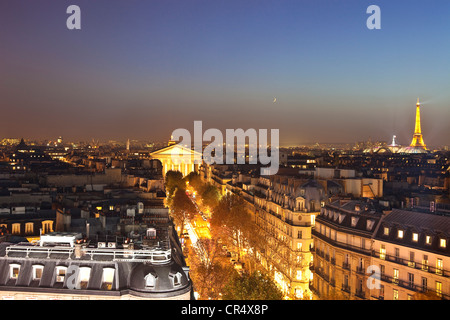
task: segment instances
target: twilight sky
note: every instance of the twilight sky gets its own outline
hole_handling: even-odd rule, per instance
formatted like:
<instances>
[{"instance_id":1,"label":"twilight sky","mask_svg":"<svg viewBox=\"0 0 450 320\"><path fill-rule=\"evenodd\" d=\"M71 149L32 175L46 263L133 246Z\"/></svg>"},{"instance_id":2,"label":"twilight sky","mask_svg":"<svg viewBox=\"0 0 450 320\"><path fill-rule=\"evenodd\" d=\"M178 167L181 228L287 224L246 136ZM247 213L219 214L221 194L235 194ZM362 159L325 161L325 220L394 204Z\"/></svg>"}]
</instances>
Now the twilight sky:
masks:
<instances>
[{"instance_id":1,"label":"twilight sky","mask_svg":"<svg viewBox=\"0 0 450 320\"><path fill-rule=\"evenodd\" d=\"M177 127L192 130L194 120L203 120L203 128L251 128L280 129L281 145L321 142L355 142L370 138L390 141L395 133L399 143L409 144L413 134L416 98L420 97L422 104L422 131L427 145L450 145L450 0L374 0L178 0L1 0L0 8L0 137L55 138L60 135L67 139L143 139L166 140ZM366 28L367 6L375 4L381 8L381 30L370 30ZM66 8L73 3L81 8L81 30L68 30Z\"/></svg>"}]
</instances>

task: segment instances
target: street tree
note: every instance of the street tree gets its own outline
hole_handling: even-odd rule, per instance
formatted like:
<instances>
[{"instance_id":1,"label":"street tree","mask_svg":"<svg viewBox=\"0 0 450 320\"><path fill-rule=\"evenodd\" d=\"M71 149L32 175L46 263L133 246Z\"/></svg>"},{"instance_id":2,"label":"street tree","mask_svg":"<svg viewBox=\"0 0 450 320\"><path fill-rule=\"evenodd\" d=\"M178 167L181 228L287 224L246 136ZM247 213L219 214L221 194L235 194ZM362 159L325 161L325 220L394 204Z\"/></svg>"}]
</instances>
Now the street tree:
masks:
<instances>
[{"instance_id":1,"label":"street tree","mask_svg":"<svg viewBox=\"0 0 450 320\"><path fill-rule=\"evenodd\" d=\"M280 300L283 298L283 294L270 277L266 274L259 271L256 271L250 274L244 273L242 276L237 273L234 274L226 285L223 290L223 300Z\"/></svg>"},{"instance_id":2,"label":"street tree","mask_svg":"<svg viewBox=\"0 0 450 320\"><path fill-rule=\"evenodd\" d=\"M184 189L177 188L173 196L171 203L171 209L176 223L180 228L180 234L183 234L184 228L186 221L193 218L196 212L196 208L189 197Z\"/></svg>"}]
</instances>

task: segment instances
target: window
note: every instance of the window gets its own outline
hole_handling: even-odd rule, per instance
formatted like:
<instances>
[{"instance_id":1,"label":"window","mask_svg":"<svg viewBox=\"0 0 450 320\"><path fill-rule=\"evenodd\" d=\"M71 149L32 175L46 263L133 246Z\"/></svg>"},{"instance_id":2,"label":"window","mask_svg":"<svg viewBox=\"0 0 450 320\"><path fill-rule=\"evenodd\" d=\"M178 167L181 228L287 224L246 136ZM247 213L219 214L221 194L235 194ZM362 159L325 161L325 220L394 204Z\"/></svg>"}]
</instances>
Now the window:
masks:
<instances>
[{"instance_id":1,"label":"window","mask_svg":"<svg viewBox=\"0 0 450 320\"><path fill-rule=\"evenodd\" d=\"M34 223L30 222L25 224L25 235L26 233L28 235L33 234L34 230Z\"/></svg>"},{"instance_id":2,"label":"window","mask_svg":"<svg viewBox=\"0 0 450 320\"><path fill-rule=\"evenodd\" d=\"M396 284L398 284L399 280L398 282L399 278L399 270L394 268L393 271L393 278L392 282Z\"/></svg>"},{"instance_id":3,"label":"window","mask_svg":"<svg viewBox=\"0 0 450 320\"><path fill-rule=\"evenodd\" d=\"M375 223L375 221L373 220L367 220L366 223L366 229L370 231L370 229L371 231L373 227Z\"/></svg>"},{"instance_id":4,"label":"window","mask_svg":"<svg viewBox=\"0 0 450 320\"><path fill-rule=\"evenodd\" d=\"M380 259L383 259L384 260L386 256L386 250L385 245L382 244L380 247Z\"/></svg>"},{"instance_id":5,"label":"window","mask_svg":"<svg viewBox=\"0 0 450 320\"><path fill-rule=\"evenodd\" d=\"M410 251L410 258L408 262L408 266L413 267L415 267L415 253L414 251Z\"/></svg>"},{"instance_id":6,"label":"window","mask_svg":"<svg viewBox=\"0 0 450 320\"><path fill-rule=\"evenodd\" d=\"M12 234L15 235L19 235L20 233L20 223L13 223L12 226Z\"/></svg>"},{"instance_id":7,"label":"window","mask_svg":"<svg viewBox=\"0 0 450 320\"><path fill-rule=\"evenodd\" d=\"M427 279L426 277L422 277L422 291L427 291Z\"/></svg>"},{"instance_id":8,"label":"window","mask_svg":"<svg viewBox=\"0 0 450 320\"><path fill-rule=\"evenodd\" d=\"M56 269L56 277L55 281L58 282L64 282L67 269L67 267L63 266L57 266Z\"/></svg>"},{"instance_id":9,"label":"window","mask_svg":"<svg viewBox=\"0 0 450 320\"><path fill-rule=\"evenodd\" d=\"M40 280L42 277L43 270L43 266L41 265L33 265L32 268L33 276L33 280Z\"/></svg>"},{"instance_id":10,"label":"window","mask_svg":"<svg viewBox=\"0 0 450 320\"><path fill-rule=\"evenodd\" d=\"M394 252L395 260L398 261L399 261L400 257L400 249L398 248L394 248Z\"/></svg>"},{"instance_id":11,"label":"window","mask_svg":"<svg viewBox=\"0 0 450 320\"><path fill-rule=\"evenodd\" d=\"M414 285L414 274L412 273L408 273L408 283L410 287L413 287Z\"/></svg>"},{"instance_id":12,"label":"window","mask_svg":"<svg viewBox=\"0 0 450 320\"><path fill-rule=\"evenodd\" d=\"M297 270L297 275L296 276L297 280L302 280L302 271L301 270Z\"/></svg>"},{"instance_id":13,"label":"window","mask_svg":"<svg viewBox=\"0 0 450 320\"><path fill-rule=\"evenodd\" d=\"M111 290L113 282L115 269L113 268L105 268L103 269L102 284L102 289L105 290Z\"/></svg>"},{"instance_id":14,"label":"window","mask_svg":"<svg viewBox=\"0 0 450 320\"><path fill-rule=\"evenodd\" d=\"M87 267L83 267L79 268L79 276L78 281L80 289L87 289L89 281L90 276L91 268Z\"/></svg>"},{"instance_id":15,"label":"window","mask_svg":"<svg viewBox=\"0 0 450 320\"><path fill-rule=\"evenodd\" d=\"M302 232L300 229L298 232L298 239L302 239Z\"/></svg>"},{"instance_id":16,"label":"window","mask_svg":"<svg viewBox=\"0 0 450 320\"><path fill-rule=\"evenodd\" d=\"M446 248L446 239L442 239L441 237L440 242L440 247L442 248Z\"/></svg>"},{"instance_id":17,"label":"window","mask_svg":"<svg viewBox=\"0 0 450 320\"><path fill-rule=\"evenodd\" d=\"M443 271L443 260L439 258L437 258L436 265L436 274L442 275Z\"/></svg>"},{"instance_id":18,"label":"window","mask_svg":"<svg viewBox=\"0 0 450 320\"><path fill-rule=\"evenodd\" d=\"M174 276L173 274L173 286L180 286L181 284L181 273L177 272Z\"/></svg>"},{"instance_id":19,"label":"window","mask_svg":"<svg viewBox=\"0 0 450 320\"><path fill-rule=\"evenodd\" d=\"M354 227L355 227L359 219L358 217L351 217L351 226Z\"/></svg>"},{"instance_id":20,"label":"window","mask_svg":"<svg viewBox=\"0 0 450 320\"><path fill-rule=\"evenodd\" d=\"M404 232L403 230L398 230L398 238L401 239L403 238Z\"/></svg>"},{"instance_id":21,"label":"window","mask_svg":"<svg viewBox=\"0 0 450 320\"><path fill-rule=\"evenodd\" d=\"M156 282L157 276L151 273L150 273L146 275L144 279L145 279L145 284L146 288L154 288L156 284Z\"/></svg>"},{"instance_id":22,"label":"window","mask_svg":"<svg viewBox=\"0 0 450 320\"><path fill-rule=\"evenodd\" d=\"M385 236L389 235L389 228L388 227L384 227L384 235L387 235Z\"/></svg>"},{"instance_id":23,"label":"window","mask_svg":"<svg viewBox=\"0 0 450 320\"><path fill-rule=\"evenodd\" d=\"M302 244L303 243L299 242L297 244L297 250L302 250Z\"/></svg>"},{"instance_id":24,"label":"window","mask_svg":"<svg viewBox=\"0 0 450 320\"><path fill-rule=\"evenodd\" d=\"M442 295L442 283L438 281L436 281L436 293L440 298Z\"/></svg>"},{"instance_id":25,"label":"window","mask_svg":"<svg viewBox=\"0 0 450 320\"><path fill-rule=\"evenodd\" d=\"M399 300L398 290L394 289L393 290L393 300Z\"/></svg>"},{"instance_id":26,"label":"window","mask_svg":"<svg viewBox=\"0 0 450 320\"><path fill-rule=\"evenodd\" d=\"M348 288L349 284L349 279L348 275L344 275L343 283L343 287L346 288Z\"/></svg>"},{"instance_id":27,"label":"window","mask_svg":"<svg viewBox=\"0 0 450 320\"><path fill-rule=\"evenodd\" d=\"M49 220L45 221L42 221L42 233L45 234L52 232L53 232L53 228L52 230L53 225L53 221Z\"/></svg>"},{"instance_id":28,"label":"window","mask_svg":"<svg viewBox=\"0 0 450 320\"><path fill-rule=\"evenodd\" d=\"M413 233L412 236L412 241L417 242L418 240L418 233Z\"/></svg>"},{"instance_id":29,"label":"window","mask_svg":"<svg viewBox=\"0 0 450 320\"><path fill-rule=\"evenodd\" d=\"M384 299L384 285L380 285L380 295L379 293L380 298Z\"/></svg>"},{"instance_id":30,"label":"window","mask_svg":"<svg viewBox=\"0 0 450 320\"><path fill-rule=\"evenodd\" d=\"M17 279L20 271L20 265L18 264L10 264L10 278L13 279Z\"/></svg>"},{"instance_id":31,"label":"window","mask_svg":"<svg viewBox=\"0 0 450 320\"><path fill-rule=\"evenodd\" d=\"M422 266L422 270L427 271L428 269L428 255L423 255Z\"/></svg>"},{"instance_id":32,"label":"window","mask_svg":"<svg viewBox=\"0 0 450 320\"><path fill-rule=\"evenodd\" d=\"M431 244L431 236L428 236L427 234L426 239L426 244Z\"/></svg>"}]
</instances>

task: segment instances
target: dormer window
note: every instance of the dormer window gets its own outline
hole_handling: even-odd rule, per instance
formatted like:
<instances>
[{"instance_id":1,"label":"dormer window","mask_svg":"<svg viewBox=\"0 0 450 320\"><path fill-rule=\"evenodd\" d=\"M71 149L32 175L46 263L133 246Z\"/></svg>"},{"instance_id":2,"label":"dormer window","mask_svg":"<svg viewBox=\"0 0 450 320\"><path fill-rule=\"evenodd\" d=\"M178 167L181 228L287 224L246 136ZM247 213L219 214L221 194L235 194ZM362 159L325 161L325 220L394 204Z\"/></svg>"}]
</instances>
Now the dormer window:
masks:
<instances>
[{"instance_id":1,"label":"dormer window","mask_svg":"<svg viewBox=\"0 0 450 320\"><path fill-rule=\"evenodd\" d=\"M389 234L389 227L384 227L384 235L388 236Z\"/></svg>"},{"instance_id":2,"label":"dormer window","mask_svg":"<svg viewBox=\"0 0 450 320\"><path fill-rule=\"evenodd\" d=\"M111 290L113 282L115 270L114 268L103 268L102 285L102 289L105 290Z\"/></svg>"},{"instance_id":3,"label":"dormer window","mask_svg":"<svg viewBox=\"0 0 450 320\"><path fill-rule=\"evenodd\" d=\"M440 247L442 248L446 248L446 239L441 238L440 241Z\"/></svg>"},{"instance_id":4,"label":"dormer window","mask_svg":"<svg viewBox=\"0 0 450 320\"><path fill-rule=\"evenodd\" d=\"M339 214L339 223L343 223L342 222L345 217L345 215L343 214Z\"/></svg>"},{"instance_id":5,"label":"dormer window","mask_svg":"<svg viewBox=\"0 0 450 320\"><path fill-rule=\"evenodd\" d=\"M359 219L358 217L352 217L351 220L351 226L354 227L355 227Z\"/></svg>"},{"instance_id":6,"label":"dormer window","mask_svg":"<svg viewBox=\"0 0 450 320\"><path fill-rule=\"evenodd\" d=\"M13 279L17 279L20 271L20 267L22 267L18 264L10 264L10 278Z\"/></svg>"},{"instance_id":7,"label":"dormer window","mask_svg":"<svg viewBox=\"0 0 450 320\"><path fill-rule=\"evenodd\" d=\"M412 241L417 242L418 242L419 235L417 234L419 233L413 233L412 236Z\"/></svg>"},{"instance_id":8,"label":"dormer window","mask_svg":"<svg viewBox=\"0 0 450 320\"><path fill-rule=\"evenodd\" d=\"M399 239L403 239L404 233L404 231L402 230L398 230L398 235L397 235Z\"/></svg>"},{"instance_id":9,"label":"dormer window","mask_svg":"<svg viewBox=\"0 0 450 320\"><path fill-rule=\"evenodd\" d=\"M174 286L175 286L181 285L181 274L178 272L179 273L175 274L174 279Z\"/></svg>"},{"instance_id":10,"label":"dormer window","mask_svg":"<svg viewBox=\"0 0 450 320\"><path fill-rule=\"evenodd\" d=\"M58 282L64 282L67 269L67 267L63 266L57 266L56 269L56 277L55 281Z\"/></svg>"},{"instance_id":11,"label":"dormer window","mask_svg":"<svg viewBox=\"0 0 450 320\"><path fill-rule=\"evenodd\" d=\"M431 244L432 238L431 240L431 236L427 235L425 240L427 241L425 241L426 243L427 244Z\"/></svg>"},{"instance_id":12,"label":"dormer window","mask_svg":"<svg viewBox=\"0 0 450 320\"><path fill-rule=\"evenodd\" d=\"M79 272L78 281L80 289L87 289L90 277L91 268L87 267L81 267L80 269L79 267Z\"/></svg>"},{"instance_id":13,"label":"dormer window","mask_svg":"<svg viewBox=\"0 0 450 320\"><path fill-rule=\"evenodd\" d=\"M334 221L336 221L338 217L338 213L336 212L334 212L333 219L334 217Z\"/></svg>"},{"instance_id":14,"label":"dormer window","mask_svg":"<svg viewBox=\"0 0 450 320\"><path fill-rule=\"evenodd\" d=\"M148 288L154 288L156 284L156 282L157 276L151 273L150 273L146 275L144 279L145 279L145 287Z\"/></svg>"},{"instance_id":15,"label":"dormer window","mask_svg":"<svg viewBox=\"0 0 450 320\"><path fill-rule=\"evenodd\" d=\"M32 268L32 279L35 280L40 280L42 278L43 268L45 268L41 265L33 265Z\"/></svg>"},{"instance_id":16,"label":"dormer window","mask_svg":"<svg viewBox=\"0 0 450 320\"><path fill-rule=\"evenodd\" d=\"M368 221L367 219L366 226L367 230L371 230L373 228L375 221L370 219Z\"/></svg>"}]
</instances>

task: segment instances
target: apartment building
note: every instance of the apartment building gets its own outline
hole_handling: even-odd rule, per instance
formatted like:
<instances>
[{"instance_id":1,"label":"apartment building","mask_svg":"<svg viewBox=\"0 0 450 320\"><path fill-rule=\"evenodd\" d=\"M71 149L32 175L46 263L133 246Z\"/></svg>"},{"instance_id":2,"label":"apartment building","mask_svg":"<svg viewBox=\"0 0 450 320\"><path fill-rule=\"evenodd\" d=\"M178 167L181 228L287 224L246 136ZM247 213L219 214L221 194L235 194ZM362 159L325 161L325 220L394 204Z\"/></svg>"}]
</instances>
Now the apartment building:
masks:
<instances>
[{"instance_id":1,"label":"apartment building","mask_svg":"<svg viewBox=\"0 0 450 320\"><path fill-rule=\"evenodd\" d=\"M436 214L402 210L394 210L383 219L373 238L373 251L372 264L378 267L380 272L380 288L372 290L372 297L379 299L396 300L423 299L450 299L450 249L449 245L450 237L450 216L444 216Z\"/></svg>"},{"instance_id":2,"label":"apartment building","mask_svg":"<svg viewBox=\"0 0 450 320\"><path fill-rule=\"evenodd\" d=\"M369 276L366 272L367 268L371 263L372 236L383 214L382 209L378 207L376 203L358 200L336 200L321 208L321 212L316 218L316 224L312 232L315 247L314 254L314 275L311 287L322 299L367 299L370 293L366 284Z\"/></svg>"},{"instance_id":3,"label":"apartment building","mask_svg":"<svg viewBox=\"0 0 450 320\"><path fill-rule=\"evenodd\" d=\"M385 300L434 299L450 299L450 273L447 268L450 262L450 252L448 245L450 230L450 217L434 213L395 209L391 211L376 202L365 202L357 200L344 201L338 200L325 206L316 218L316 224L312 233L315 245L312 288L322 299L370 299Z\"/></svg>"},{"instance_id":4,"label":"apartment building","mask_svg":"<svg viewBox=\"0 0 450 320\"><path fill-rule=\"evenodd\" d=\"M241 177L240 182L234 179L227 184L227 191L238 194L247 201L254 222L257 227L255 231L260 240L253 244L254 255L258 261L273 277L275 281L285 294L292 297L303 298L311 296L309 285L311 277L310 266L312 262L311 248L313 247L313 241L310 230L315 223L315 217L319 212L321 205L325 204L328 198L328 192L321 184L312 179L303 179L292 177L275 175L275 176L246 179Z\"/></svg>"}]
</instances>

